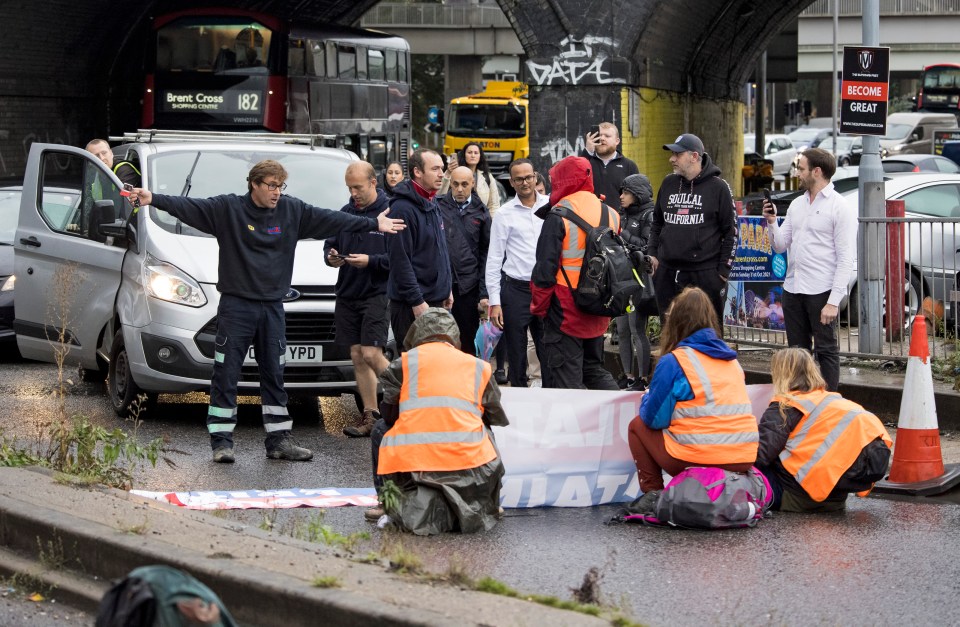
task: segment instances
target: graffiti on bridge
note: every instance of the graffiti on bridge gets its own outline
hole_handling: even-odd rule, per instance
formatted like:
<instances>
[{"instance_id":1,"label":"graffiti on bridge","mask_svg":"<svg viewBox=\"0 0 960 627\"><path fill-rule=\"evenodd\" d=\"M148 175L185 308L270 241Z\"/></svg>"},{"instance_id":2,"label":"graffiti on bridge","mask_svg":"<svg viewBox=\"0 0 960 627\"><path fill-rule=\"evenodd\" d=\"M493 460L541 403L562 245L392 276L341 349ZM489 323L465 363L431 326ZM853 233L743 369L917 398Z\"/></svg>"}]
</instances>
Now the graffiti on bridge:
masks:
<instances>
[{"instance_id":1,"label":"graffiti on bridge","mask_svg":"<svg viewBox=\"0 0 960 627\"><path fill-rule=\"evenodd\" d=\"M609 38L587 36L578 41L567 37L560 42L561 52L553 58L539 58L529 59L526 63L530 84L541 85L590 85L625 84L629 82L630 74L630 62L626 59L610 54L617 46L617 42Z\"/></svg>"}]
</instances>

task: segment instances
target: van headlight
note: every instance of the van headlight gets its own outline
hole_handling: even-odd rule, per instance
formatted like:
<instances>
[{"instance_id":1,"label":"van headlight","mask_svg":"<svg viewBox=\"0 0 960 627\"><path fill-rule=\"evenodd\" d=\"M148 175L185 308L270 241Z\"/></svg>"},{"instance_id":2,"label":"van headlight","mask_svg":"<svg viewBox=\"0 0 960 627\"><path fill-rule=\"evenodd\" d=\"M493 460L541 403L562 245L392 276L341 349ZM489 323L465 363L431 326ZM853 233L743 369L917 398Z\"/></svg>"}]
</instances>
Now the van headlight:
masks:
<instances>
[{"instance_id":1,"label":"van headlight","mask_svg":"<svg viewBox=\"0 0 960 627\"><path fill-rule=\"evenodd\" d=\"M147 255L142 271L142 278L144 287L148 295L166 301L193 307L200 307L206 304L207 300L199 284L190 276L175 266L158 260L151 255Z\"/></svg>"},{"instance_id":2,"label":"van headlight","mask_svg":"<svg viewBox=\"0 0 960 627\"><path fill-rule=\"evenodd\" d=\"M5 279L0 287L0 292L14 291L15 285L16 275L11 275Z\"/></svg>"}]
</instances>

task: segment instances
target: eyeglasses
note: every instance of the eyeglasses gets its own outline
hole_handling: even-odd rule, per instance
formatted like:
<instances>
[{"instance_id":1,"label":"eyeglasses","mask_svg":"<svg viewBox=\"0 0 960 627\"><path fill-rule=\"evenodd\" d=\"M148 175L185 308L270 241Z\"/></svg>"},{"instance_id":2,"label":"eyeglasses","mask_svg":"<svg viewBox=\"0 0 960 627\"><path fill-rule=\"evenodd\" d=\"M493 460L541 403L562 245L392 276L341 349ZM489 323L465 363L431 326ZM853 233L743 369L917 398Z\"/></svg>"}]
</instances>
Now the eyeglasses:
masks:
<instances>
[{"instance_id":1,"label":"eyeglasses","mask_svg":"<svg viewBox=\"0 0 960 627\"><path fill-rule=\"evenodd\" d=\"M282 193L287 188L287 184L283 183L281 184L267 183L261 181L261 185L264 185L270 191L275 191L279 189Z\"/></svg>"},{"instance_id":2,"label":"eyeglasses","mask_svg":"<svg viewBox=\"0 0 960 627\"><path fill-rule=\"evenodd\" d=\"M530 184L536 181L536 175L529 175L525 177L518 177L512 178L512 182L518 185L526 184Z\"/></svg>"}]
</instances>

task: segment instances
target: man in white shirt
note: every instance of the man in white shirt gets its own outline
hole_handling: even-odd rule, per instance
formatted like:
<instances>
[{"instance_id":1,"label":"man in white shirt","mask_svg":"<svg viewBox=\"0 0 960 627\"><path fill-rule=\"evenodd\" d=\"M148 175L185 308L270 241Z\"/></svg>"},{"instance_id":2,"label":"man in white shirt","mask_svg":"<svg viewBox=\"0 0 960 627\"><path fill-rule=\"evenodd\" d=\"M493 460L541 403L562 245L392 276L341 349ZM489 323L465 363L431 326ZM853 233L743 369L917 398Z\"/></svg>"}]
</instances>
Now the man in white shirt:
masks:
<instances>
[{"instance_id":1,"label":"man in white shirt","mask_svg":"<svg viewBox=\"0 0 960 627\"><path fill-rule=\"evenodd\" d=\"M516 159L509 167L511 185L517 195L500 207L493 220L485 271L485 279L490 308L490 321L505 332L500 340L505 342L509 369L508 380L512 387L527 387L527 363L526 352L528 327L536 346L538 358L541 352L542 321L530 313L531 296L530 279L536 260L536 248L543 222L534 212L548 203L549 198L536 192L536 175L532 162L527 159Z\"/></svg>"},{"instance_id":2,"label":"man in white shirt","mask_svg":"<svg viewBox=\"0 0 960 627\"><path fill-rule=\"evenodd\" d=\"M770 202L764 202L764 211L773 249L778 253L788 252L788 266L784 283L783 306L788 345L813 350L829 391L837 391L839 383L839 349L835 324L854 264L858 223L856 207L850 205L834 188L831 179L836 170L836 160L829 152L817 148L805 150L800 157L797 169L800 185L807 193L792 202L782 226L777 224L776 210Z\"/></svg>"}]
</instances>

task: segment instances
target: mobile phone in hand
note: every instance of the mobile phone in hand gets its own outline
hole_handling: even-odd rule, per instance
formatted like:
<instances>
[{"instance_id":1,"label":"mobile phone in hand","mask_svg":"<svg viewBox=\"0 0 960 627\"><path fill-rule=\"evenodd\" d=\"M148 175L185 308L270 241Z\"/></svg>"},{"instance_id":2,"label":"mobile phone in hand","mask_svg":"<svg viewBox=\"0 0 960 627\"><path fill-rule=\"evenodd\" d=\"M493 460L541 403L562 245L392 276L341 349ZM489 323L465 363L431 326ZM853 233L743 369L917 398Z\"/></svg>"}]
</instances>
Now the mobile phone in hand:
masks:
<instances>
[{"instance_id":1,"label":"mobile phone in hand","mask_svg":"<svg viewBox=\"0 0 960 627\"><path fill-rule=\"evenodd\" d=\"M327 256L331 259L337 259L341 260L345 259L350 255L336 254L332 254Z\"/></svg>"},{"instance_id":2,"label":"mobile phone in hand","mask_svg":"<svg viewBox=\"0 0 960 627\"><path fill-rule=\"evenodd\" d=\"M128 183L124 183L120 192L120 196L128 198L132 204L135 208L140 208L140 201L139 196L133 195L134 186Z\"/></svg>"},{"instance_id":3,"label":"mobile phone in hand","mask_svg":"<svg viewBox=\"0 0 960 627\"><path fill-rule=\"evenodd\" d=\"M599 125L592 125L589 130L589 134L593 135L595 134L599 134L600 128L599 130Z\"/></svg>"},{"instance_id":4,"label":"mobile phone in hand","mask_svg":"<svg viewBox=\"0 0 960 627\"><path fill-rule=\"evenodd\" d=\"M776 216L776 209L771 198L771 192L767 187L762 190L765 201L763 207L763 214L767 216Z\"/></svg>"}]
</instances>

